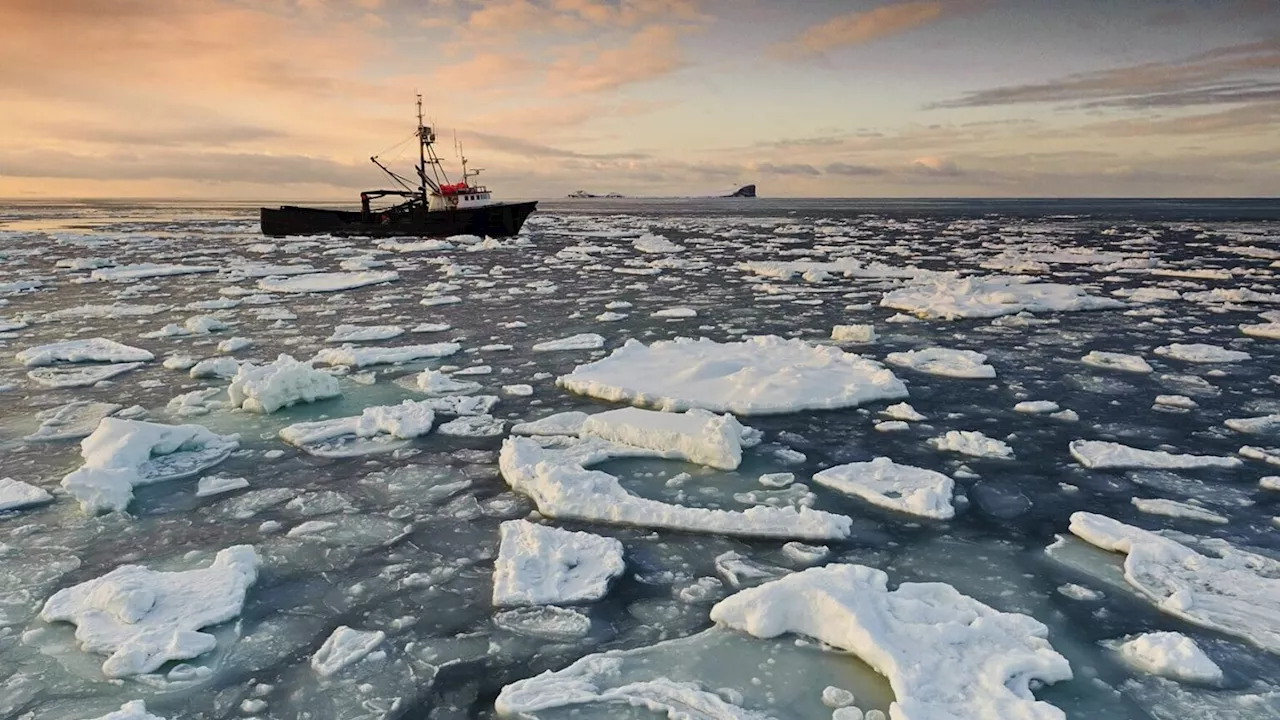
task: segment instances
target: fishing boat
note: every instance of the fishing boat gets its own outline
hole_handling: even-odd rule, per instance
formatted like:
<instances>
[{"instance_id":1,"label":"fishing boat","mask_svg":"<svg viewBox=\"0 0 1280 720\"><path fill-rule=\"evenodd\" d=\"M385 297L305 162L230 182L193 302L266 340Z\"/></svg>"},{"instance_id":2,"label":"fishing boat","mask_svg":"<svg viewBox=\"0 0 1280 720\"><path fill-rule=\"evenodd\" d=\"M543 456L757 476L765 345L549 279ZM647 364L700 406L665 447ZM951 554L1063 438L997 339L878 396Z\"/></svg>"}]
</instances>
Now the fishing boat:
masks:
<instances>
[{"instance_id":1,"label":"fishing boat","mask_svg":"<svg viewBox=\"0 0 1280 720\"><path fill-rule=\"evenodd\" d=\"M483 185L472 183L483 169L469 170L460 145L456 145L462 168L461 182L451 183L434 148L436 135L432 127L424 125L421 94L417 101L418 178L417 188L408 179L392 171L376 155L369 159L398 185L398 189L371 190L360 193L360 211L290 206L260 209L261 232L266 236L317 235L388 237L401 236L444 237L462 234L493 237L509 237L517 234L525 221L536 208L537 202L502 202L493 200L491 191ZM393 199L391 205L383 205L385 197Z\"/></svg>"}]
</instances>

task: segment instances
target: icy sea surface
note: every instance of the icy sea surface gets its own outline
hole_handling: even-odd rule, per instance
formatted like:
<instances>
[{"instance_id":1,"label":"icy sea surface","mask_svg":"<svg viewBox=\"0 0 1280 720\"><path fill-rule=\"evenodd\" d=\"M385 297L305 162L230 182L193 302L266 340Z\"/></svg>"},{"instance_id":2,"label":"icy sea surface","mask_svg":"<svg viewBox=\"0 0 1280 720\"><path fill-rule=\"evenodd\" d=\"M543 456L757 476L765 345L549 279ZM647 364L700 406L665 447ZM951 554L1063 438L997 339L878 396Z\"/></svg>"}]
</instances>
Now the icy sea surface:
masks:
<instances>
[{"instance_id":1,"label":"icy sea surface","mask_svg":"<svg viewBox=\"0 0 1280 720\"><path fill-rule=\"evenodd\" d=\"M951 719L938 705L909 705L882 673L887 661L788 632L766 639L711 622L711 607L738 592L827 564L862 565L885 572L889 583L941 583L1001 613L1022 613L1047 627L1047 642L1070 663L1071 679L1030 683L1039 718L1280 718L1280 347L1280 205L1257 202L1128 201L1105 203L544 202L517 239L262 238L251 206L0 204L0 479L0 554L0 719L98 719L136 700L159 718L317 720L404 718L833 718ZM556 381L636 340L646 345L681 337L735 344L758 335L794 339L884 363L909 394L842 408L740 415L745 441L735 470L635 454L597 463L632 495L686 507L739 511L754 507L809 508L850 518L848 536L825 540L714 534L544 517L499 468L499 452L517 424L572 410L594 414L626 405L571 392ZM73 623L41 612L53 595L131 564L162 573L217 568L216 554L238 545L257 552L256 576L228 575L216 598L190 589L216 643L186 634L149 638L167 654L142 672L112 673L111 652L84 644L90 616ZM494 608L501 524L519 518L620 541L626 566L597 601ZM79 444L109 419L202 427L239 443L155 448L127 468L133 492L123 512L87 508L60 483L90 459ZM246 362L262 368L287 353L337 381L308 380L314 397L268 414L235 407L229 387ZM327 439L285 442L281 429L427 398L486 397L475 405L438 403L428 431L332 431ZM912 514L901 485L858 495L813 480L821 470L880 458L927 471L932 515ZM93 612L126 631L146 627L182 587L147 587L151 573L100 585ZM1098 542L1071 530L1078 512L1108 517L1204 553L1177 562ZM1222 672L1214 678L1158 671L1177 654L1135 663L1117 644L1162 630L1183 634ZM97 337L149 352L153 360L28 354L30 348ZM583 660L596 670L552 691L502 689ZM1258 592L1252 613L1222 622L1217 600L1239 588ZM1154 567L1190 580L1169 598L1152 589ZM417 352L362 361L359 349L434 346ZM1218 556L1247 558L1217 575L1201 561ZM564 573L595 562L559 555ZM709 362L700 372L738 372Z\"/></svg>"}]
</instances>

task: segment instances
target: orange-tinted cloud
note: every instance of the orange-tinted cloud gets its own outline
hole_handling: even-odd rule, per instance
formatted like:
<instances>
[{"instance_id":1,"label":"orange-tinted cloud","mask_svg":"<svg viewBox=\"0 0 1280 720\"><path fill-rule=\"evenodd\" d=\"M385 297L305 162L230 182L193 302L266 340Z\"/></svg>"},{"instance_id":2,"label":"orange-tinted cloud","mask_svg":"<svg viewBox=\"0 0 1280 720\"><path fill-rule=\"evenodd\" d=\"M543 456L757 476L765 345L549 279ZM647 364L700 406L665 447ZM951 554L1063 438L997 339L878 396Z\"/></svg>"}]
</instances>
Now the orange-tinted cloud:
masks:
<instances>
[{"instance_id":1,"label":"orange-tinted cloud","mask_svg":"<svg viewBox=\"0 0 1280 720\"><path fill-rule=\"evenodd\" d=\"M600 48L598 44L567 48L559 58L551 64L547 76L547 88L554 94L596 93L614 89L629 84L647 81L670 73L685 65L686 61L678 42L679 31L671 26L655 25L638 30L622 47Z\"/></svg>"},{"instance_id":2,"label":"orange-tinted cloud","mask_svg":"<svg viewBox=\"0 0 1280 720\"><path fill-rule=\"evenodd\" d=\"M775 55L792 58L818 54L842 47L862 44L903 33L938 21L957 12L972 8L975 3L952 0L913 0L881 6L867 11L857 11L839 15L807 29L792 41L774 48Z\"/></svg>"}]
</instances>

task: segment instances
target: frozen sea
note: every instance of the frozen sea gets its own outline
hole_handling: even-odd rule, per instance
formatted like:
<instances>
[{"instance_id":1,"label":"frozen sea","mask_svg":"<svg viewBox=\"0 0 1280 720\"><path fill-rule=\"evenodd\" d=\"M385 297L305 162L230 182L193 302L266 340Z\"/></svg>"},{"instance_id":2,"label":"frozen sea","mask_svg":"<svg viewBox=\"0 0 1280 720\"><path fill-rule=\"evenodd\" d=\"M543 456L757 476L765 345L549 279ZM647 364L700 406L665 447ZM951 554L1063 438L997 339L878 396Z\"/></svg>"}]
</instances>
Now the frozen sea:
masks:
<instances>
[{"instance_id":1,"label":"frozen sea","mask_svg":"<svg viewBox=\"0 0 1280 720\"><path fill-rule=\"evenodd\" d=\"M45 490L51 497L0 514L0 719L98 719L137 699L160 718L314 720L499 717L504 687L612 650L614 666L519 712L534 718L856 718L823 699L828 686L851 692L865 716L891 712L895 693L872 657L790 633L766 640L712 623L711 606L737 592L828 563L870 566L899 583L942 583L997 611L1034 617L1071 668L1071 680L1031 682L1040 718L1280 718L1280 619L1273 604L1227 622L1208 617L1209 572L1187 561L1190 600L1176 608L1125 577L1125 558L1071 534L1073 513L1096 513L1212 554L1249 553L1230 582L1280 602L1280 330L1280 201L612 201L544 202L517 239L452 238L446 246L410 239L262 238L254 206L114 203L0 204L0 450L0 475ZM811 508L851 518L847 538L802 541L828 550L798 550L786 536L764 539L542 517L499 469L499 451L514 425L570 410L594 414L625 405L569 392L556 381L636 340L647 345L684 336L728 344L770 334L883 362L909 394L836 409L739 415L759 436L732 471L669 459L631 457L598 463L632 495L688 507L741 511L755 506ZM102 653L81 646L75 624L40 617L50 596L130 564L167 572L209 567L220 549L253 545L261 564L233 618L206 626L217 647L146 672L108 678ZM136 486L124 512L88 513L60 483L84 462L80 442L106 413L137 421L199 425L240 442L228 458L196 475ZM523 518L621 541L626 568L599 601L495 609L492 598L501 523ZM188 362L221 357L263 366L284 353L306 362L328 347L340 324L378 329L355 348L458 343L453 355L360 367L315 363L337 381L341 395L261 414L228 407L230 375L192 378ZM426 398L413 379L428 368L480 386L462 394L497 396L490 421L441 430L455 415L438 411L433 432L356 450L388 450L343 458L309 453L280 439L281 428ZM954 482L951 519L901 513L812 481L821 470L880 457L943 474ZM1115 642L1161 630L1185 634L1222 670L1216 681L1171 679L1125 661ZM26 366L15 357L28 348L93 337L147 350L155 358L96 382L60 387L103 364L67 358ZM955 377L885 359L927 347L982 353L995 376ZM128 626L147 614L152 595L120 583L99 606ZM1162 453L1110 466L1080 459L1071 444L1083 439ZM957 453L948 432L974 432L1007 446L1009 457ZM1019 290L1049 284L1067 288L1057 309L1025 304ZM1093 351L1142 358L1141 372L1082 361ZM872 326L873 342L833 342L835 326ZM313 272L365 285L327 292L304 280ZM1212 467L1168 467L1169 456L1231 458ZM535 345L587 333L604 337L560 349L533 351ZM331 638L340 626L361 631L353 651ZM885 408L903 401L924 418L904 422ZM914 720L952 716L898 707L895 717Z\"/></svg>"}]
</instances>

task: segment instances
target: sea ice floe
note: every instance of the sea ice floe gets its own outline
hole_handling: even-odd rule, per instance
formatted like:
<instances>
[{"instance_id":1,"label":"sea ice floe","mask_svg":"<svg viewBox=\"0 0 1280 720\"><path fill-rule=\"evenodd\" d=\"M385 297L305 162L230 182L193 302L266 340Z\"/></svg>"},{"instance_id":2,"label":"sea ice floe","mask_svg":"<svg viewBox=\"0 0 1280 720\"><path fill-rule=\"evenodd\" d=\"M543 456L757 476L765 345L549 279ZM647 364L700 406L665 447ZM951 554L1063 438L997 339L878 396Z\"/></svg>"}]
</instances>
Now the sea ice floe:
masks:
<instances>
[{"instance_id":1,"label":"sea ice floe","mask_svg":"<svg viewBox=\"0 0 1280 720\"><path fill-rule=\"evenodd\" d=\"M460 416L440 425L437 430L442 435L458 437L495 437L503 435L505 431L505 420L486 414Z\"/></svg>"},{"instance_id":2,"label":"sea ice floe","mask_svg":"<svg viewBox=\"0 0 1280 720\"><path fill-rule=\"evenodd\" d=\"M102 576L56 592L44 605L40 616L48 622L65 621L77 624L75 636L86 652L109 655L101 670L110 679L152 672L168 661L194 658L215 649L216 637L199 630L230 620L240 614L247 590L255 582L260 559L252 546L240 545L219 551L209 567L176 572L160 572L136 565L123 565Z\"/></svg>"},{"instance_id":3,"label":"sea ice floe","mask_svg":"<svg viewBox=\"0 0 1280 720\"><path fill-rule=\"evenodd\" d=\"M1008 459L1013 457L1013 449L1006 443L1000 440L991 438L978 431L948 431L945 435L933 438L929 441L932 446L939 450L953 452L974 457Z\"/></svg>"},{"instance_id":4,"label":"sea ice floe","mask_svg":"<svg viewBox=\"0 0 1280 720\"><path fill-rule=\"evenodd\" d=\"M1138 356L1112 352L1092 351L1080 359L1084 364L1096 367L1138 373L1149 373L1154 370L1142 357Z\"/></svg>"},{"instance_id":5,"label":"sea ice floe","mask_svg":"<svg viewBox=\"0 0 1280 720\"><path fill-rule=\"evenodd\" d=\"M847 517L805 508L756 506L741 512L688 507L638 497L627 492L615 476L585 467L614 458L627 457L662 457L661 452L608 442L595 437L583 439L551 438L540 440L518 437L504 439L498 465L504 478L513 489L531 497L542 514L549 517L733 535L807 539L835 539L847 537L852 521Z\"/></svg>"},{"instance_id":6,"label":"sea ice floe","mask_svg":"<svg viewBox=\"0 0 1280 720\"><path fill-rule=\"evenodd\" d=\"M948 519L955 515L952 499L954 482L950 477L934 471L906 465L900 465L885 457L879 457L869 462L852 463L829 468L814 475L812 481L836 491L859 497L872 504L900 512L929 518Z\"/></svg>"},{"instance_id":7,"label":"sea ice floe","mask_svg":"<svg viewBox=\"0 0 1280 720\"><path fill-rule=\"evenodd\" d=\"M515 424L510 431L515 435L568 436L577 436L586 420L591 416L587 413L578 411L568 411L551 415L535 421Z\"/></svg>"},{"instance_id":8,"label":"sea ice floe","mask_svg":"<svg viewBox=\"0 0 1280 720\"><path fill-rule=\"evenodd\" d=\"M881 415L892 420L911 422L921 421L927 419L924 415L915 410L909 403L898 403L889 406L880 412Z\"/></svg>"},{"instance_id":9,"label":"sea ice floe","mask_svg":"<svg viewBox=\"0 0 1280 720\"><path fill-rule=\"evenodd\" d=\"M978 352L934 347L910 351L889 353L885 358L885 362L891 365L909 368L927 374L949 377L977 379L987 379L996 377L996 370L986 363L987 355Z\"/></svg>"},{"instance_id":10,"label":"sea ice floe","mask_svg":"<svg viewBox=\"0 0 1280 720\"><path fill-rule=\"evenodd\" d=\"M904 311L928 319L988 318L1024 312L1056 312L1109 309L1124 307L1124 303L1108 298L1091 296L1082 288L1070 285L1047 283L1030 283L1021 278L998 276L989 277L943 278L923 280L884 294L880 306Z\"/></svg>"},{"instance_id":11,"label":"sea ice floe","mask_svg":"<svg viewBox=\"0 0 1280 720\"><path fill-rule=\"evenodd\" d=\"M236 376L243 362L232 357L213 357L196 362L189 367L189 376L197 379L204 378L230 379Z\"/></svg>"},{"instance_id":12,"label":"sea ice floe","mask_svg":"<svg viewBox=\"0 0 1280 720\"><path fill-rule=\"evenodd\" d=\"M572 373L559 377L557 384L573 392L617 402L625 401L675 411L696 408L747 415L849 407L885 399L901 399L908 395L905 385L884 365L831 346L819 346L774 336L761 336L739 342L719 343L706 339L677 338L673 341L657 341L647 346L633 339L602 360L576 367Z\"/></svg>"},{"instance_id":13,"label":"sea ice floe","mask_svg":"<svg viewBox=\"0 0 1280 720\"><path fill-rule=\"evenodd\" d=\"M1158 347L1153 351L1159 355L1188 362L1199 363L1228 363L1249 360L1252 356L1246 352L1230 350L1219 346L1207 344L1174 344Z\"/></svg>"},{"instance_id":14,"label":"sea ice floe","mask_svg":"<svg viewBox=\"0 0 1280 720\"><path fill-rule=\"evenodd\" d=\"M1253 324L1241 324L1239 327L1242 333L1246 335L1267 339L1280 340L1280 322L1269 322L1271 323Z\"/></svg>"},{"instance_id":15,"label":"sea ice floe","mask_svg":"<svg viewBox=\"0 0 1280 720\"><path fill-rule=\"evenodd\" d=\"M63 366L35 367L27 373L27 377L45 387L60 388L88 387L135 370L143 366L144 362L127 362L74 366L69 367Z\"/></svg>"},{"instance_id":16,"label":"sea ice floe","mask_svg":"<svg viewBox=\"0 0 1280 720\"><path fill-rule=\"evenodd\" d=\"M20 363L28 367L52 365L59 362L79 363L84 362L127 363L152 361L155 355L146 350L126 345L106 338L97 337L88 339L63 341L29 348L16 354L15 358Z\"/></svg>"},{"instance_id":17,"label":"sea ice floe","mask_svg":"<svg viewBox=\"0 0 1280 720\"><path fill-rule=\"evenodd\" d=\"M282 354L271 364L259 366L248 363L239 366L237 372L228 388L230 405L251 412L270 414L280 409L300 403L308 403L339 396L341 392L337 379L328 373L313 368L309 362L301 362L286 354Z\"/></svg>"},{"instance_id":18,"label":"sea ice floe","mask_svg":"<svg viewBox=\"0 0 1280 720\"><path fill-rule=\"evenodd\" d=\"M141 700L136 700L125 703L121 706L119 710L111 712L105 715L86 720L166 720L163 717L152 714L146 710L145 702Z\"/></svg>"},{"instance_id":19,"label":"sea ice floe","mask_svg":"<svg viewBox=\"0 0 1280 720\"><path fill-rule=\"evenodd\" d=\"M1272 558L1242 550L1222 540L1205 541L1204 546L1212 555L1203 554L1178 541L1092 513L1076 512L1071 516L1070 529L1073 534L1096 547L1126 554L1124 562L1124 576L1127 583L1161 610L1191 623L1243 639L1272 653L1280 653L1280 563Z\"/></svg>"},{"instance_id":20,"label":"sea ice floe","mask_svg":"<svg viewBox=\"0 0 1280 720\"><path fill-rule=\"evenodd\" d=\"M1153 498L1132 498L1131 502L1139 512L1170 517L1195 520L1220 524L1228 523L1228 518L1217 513L1197 505L1165 499Z\"/></svg>"},{"instance_id":21,"label":"sea ice floe","mask_svg":"<svg viewBox=\"0 0 1280 720\"><path fill-rule=\"evenodd\" d=\"M211 475L198 479L196 497L207 497L248 487L250 482L245 478L220 475Z\"/></svg>"},{"instance_id":22,"label":"sea ice floe","mask_svg":"<svg viewBox=\"0 0 1280 720\"><path fill-rule=\"evenodd\" d=\"M1220 667L1210 659L1191 638L1176 632L1151 632L1111 644L1127 665L1141 672L1164 677L1178 681L1200 683L1218 683L1224 678Z\"/></svg>"},{"instance_id":23,"label":"sea ice floe","mask_svg":"<svg viewBox=\"0 0 1280 720\"><path fill-rule=\"evenodd\" d=\"M813 568L738 593L714 605L710 618L718 624L764 639L790 633L810 637L856 655L888 678L896 697L889 714L896 720L966 720L972 718L1019 718L1023 720L1064 720L1063 711L1033 697L1032 686L1072 679L1070 664L1047 642L1048 628L1028 615L998 612L942 583L903 583L890 592L885 572L861 565L830 565Z\"/></svg>"},{"instance_id":24,"label":"sea ice floe","mask_svg":"<svg viewBox=\"0 0 1280 720\"><path fill-rule=\"evenodd\" d=\"M344 365L358 368L378 364L387 364L404 363L416 360L447 357L461 351L460 343L440 343L391 347L358 347L350 345L344 345L338 348L324 348L315 355L315 361L333 365Z\"/></svg>"},{"instance_id":25,"label":"sea ice floe","mask_svg":"<svg viewBox=\"0 0 1280 720\"><path fill-rule=\"evenodd\" d=\"M831 341L839 343L872 343L876 341L877 336L873 325L835 325L831 333Z\"/></svg>"},{"instance_id":26,"label":"sea ice floe","mask_svg":"<svg viewBox=\"0 0 1280 720\"><path fill-rule=\"evenodd\" d=\"M605 342L605 338L599 334L591 333L584 333L556 340L546 341L533 345L531 349L536 352L583 350L592 350L602 348Z\"/></svg>"},{"instance_id":27,"label":"sea ice floe","mask_svg":"<svg viewBox=\"0 0 1280 720\"><path fill-rule=\"evenodd\" d=\"M579 428L578 434L583 437L594 436L608 441L654 451L666 457L726 470L736 469L741 462L743 427L731 414L717 415L704 410L692 409L683 413L660 412L635 408L624 408L595 414L586 418Z\"/></svg>"},{"instance_id":28,"label":"sea ice floe","mask_svg":"<svg viewBox=\"0 0 1280 720\"><path fill-rule=\"evenodd\" d=\"M220 436L199 425L169 425L107 417L81 443L82 466L64 477L61 484L80 504L86 512L123 511L132 499L134 486L191 477L225 460L239 445L237 436Z\"/></svg>"},{"instance_id":29,"label":"sea ice floe","mask_svg":"<svg viewBox=\"0 0 1280 720\"><path fill-rule=\"evenodd\" d=\"M311 658L310 665L319 676L326 678L334 676L347 667L361 661L376 651L386 638L385 631L360 631L344 625L335 629Z\"/></svg>"},{"instance_id":30,"label":"sea ice floe","mask_svg":"<svg viewBox=\"0 0 1280 720\"><path fill-rule=\"evenodd\" d=\"M127 265L96 269L91 272L90 279L97 281L128 281L159 277L216 272L221 268L214 266L189 266L174 264L141 263L134 265Z\"/></svg>"},{"instance_id":31,"label":"sea ice floe","mask_svg":"<svg viewBox=\"0 0 1280 720\"><path fill-rule=\"evenodd\" d=\"M666 308L654 312L650 315L655 318L678 319L684 319L697 317L698 313L695 309L684 307L675 307L673 308Z\"/></svg>"},{"instance_id":32,"label":"sea ice floe","mask_svg":"<svg viewBox=\"0 0 1280 720\"><path fill-rule=\"evenodd\" d=\"M612 582L624 572L623 547L618 540L581 532L573 532L520 520L511 520L501 524L499 553L495 562L492 601L495 607L571 604L596 601L607 593Z\"/></svg>"},{"instance_id":33,"label":"sea ice floe","mask_svg":"<svg viewBox=\"0 0 1280 720\"><path fill-rule=\"evenodd\" d=\"M333 332L325 341L332 343L346 343L380 341L394 338L400 336L405 332L402 327L394 325L364 326L341 324L335 327Z\"/></svg>"},{"instance_id":34,"label":"sea ice floe","mask_svg":"<svg viewBox=\"0 0 1280 720\"><path fill-rule=\"evenodd\" d=\"M1109 441L1075 440L1069 444L1070 455L1082 466L1092 469L1190 469L1211 467L1232 468L1242 465L1242 461L1237 458L1214 456L1203 456L1144 450Z\"/></svg>"},{"instance_id":35,"label":"sea ice floe","mask_svg":"<svg viewBox=\"0 0 1280 720\"><path fill-rule=\"evenodd\" d=\"M435 421L435 413L429 400L416 402L407 400L398 405L366 407L361 415L293 424L280 430L279 435L282 440L303 450L309 454L321 457L349 457L393 451L407 445L411 439L429 433Z\"/></svg>"},{"instance_id":36,"label":"sea ice floe","mask_svg":"<svg viewBox=\"0 0 1280 720\"><path fill-rule=\"evenodd\" d=\"M683 246L673 243L663 236L651 234L647 234L633 240L633 246L635 250L644 253L673 253L685 250Z\"/></svg>"},{"instance_id":37,"label":"sea ice floe","mask_svg":"<svg viewBox=\"0 0 1280 720\"><path fill-rule=\"evenodd\" d=\"M1061 409L1057 402L1049 401L1023 401L1018 403L1014 407L1014 411L1027 414L1037 414L1056 413Z\"/></svg>"},{"instance_id":38,"label":"sea ice floe","mask_svg":"<svg viewBox=\"0 0 1280 720\"><path fill-rule=\"evenodd\" d=\"M1259 417L1227 419L1224 423L1225 426L1237 432L1249 434L1256 434L1271 435L1280 434L1280 414L1274 414Z\"/></svg>"},{"instance_id":39,"label":"sea ice floe","mask_svg":"<svg viewBox=\"0 0 1280 720\"><path fill-rule=\"evenodd\" d=\"M394 271L367 271L365 272L341 272L317 273L284 277L268 277L260 279L257 284L260 289L269 292L294 293L309 293L332 292L347 290L399 280L399 274Z\"/></svg>"},{"instance_id":40,"label":"sea ice floe","mask_svg":"<svg viewBox=\"0 0 1280 720\"><path fill-rule=\"evenodd\" d=\"M27 483L5 477L0 479L0 513L21 509L52 502L53 496L43 489Z\"/></svg>"},{"instance_id":41,"label":"sea ice floe","mask_svg":"<svg viewBox=\"0 0 1280 720\"><path fill-rule=\"evenodd\" d=\"M218 343L217 348L218 352L230 354L234 353L252 346L253 342L251 339L243 337L232 337Z\"/></svg>"},{"instance_id":42,"label":"sea ice floe","mask_svg":"<svg viewBox=\"0 0 1280 720\"><path fill-rule=\"evenodd\" d=\"M414 377L413 388L429 396L434 396L471 393L480 390L482 384L472 381L461 381L453 379L450 375L438 370L426 369Z\"/></svg>"}]
</instances>

